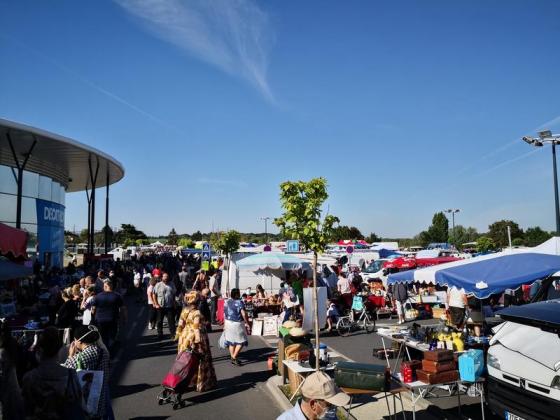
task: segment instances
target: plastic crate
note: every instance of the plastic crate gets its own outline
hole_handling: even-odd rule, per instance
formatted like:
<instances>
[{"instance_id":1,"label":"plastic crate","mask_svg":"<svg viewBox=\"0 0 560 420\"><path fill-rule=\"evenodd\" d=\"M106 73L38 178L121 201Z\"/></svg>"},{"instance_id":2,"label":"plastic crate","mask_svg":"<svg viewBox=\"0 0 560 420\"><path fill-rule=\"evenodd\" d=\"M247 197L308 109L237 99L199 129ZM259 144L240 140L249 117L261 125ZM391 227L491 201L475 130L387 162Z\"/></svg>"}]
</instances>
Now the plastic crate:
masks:
<instances>
[{"instance_id":1,"label":"plastic crate","mask_svg":"<svg viewBox=\"0 0 560 420\"><path fill-rule=\"evenodd\" d=\"M462 381L474 382L483 374L484 368L484 354L482 350L471 349L467 351L458 358L459 364L459 369L460 377Z\"/></svg>"}]
</instances>

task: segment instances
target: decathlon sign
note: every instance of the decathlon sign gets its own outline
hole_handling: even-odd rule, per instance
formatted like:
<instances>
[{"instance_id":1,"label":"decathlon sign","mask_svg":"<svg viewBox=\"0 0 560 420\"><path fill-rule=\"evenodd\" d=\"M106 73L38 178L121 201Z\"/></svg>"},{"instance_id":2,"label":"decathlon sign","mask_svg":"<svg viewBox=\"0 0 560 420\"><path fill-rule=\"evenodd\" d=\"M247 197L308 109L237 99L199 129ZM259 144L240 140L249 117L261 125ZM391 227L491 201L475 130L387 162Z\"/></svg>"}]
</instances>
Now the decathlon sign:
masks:
<instances>
[{"instance_id":1,"label":"decathlon sign","mask_svg":"<svg viewBox=\"0 0 560 420\"><path fill-rule=\"evenodd\" d=\"M37 215L37 225L46 225L51 226L64 227L65 213L65 209L62 205L44 200L36 199Z\"/></svg>"}]
</instances>

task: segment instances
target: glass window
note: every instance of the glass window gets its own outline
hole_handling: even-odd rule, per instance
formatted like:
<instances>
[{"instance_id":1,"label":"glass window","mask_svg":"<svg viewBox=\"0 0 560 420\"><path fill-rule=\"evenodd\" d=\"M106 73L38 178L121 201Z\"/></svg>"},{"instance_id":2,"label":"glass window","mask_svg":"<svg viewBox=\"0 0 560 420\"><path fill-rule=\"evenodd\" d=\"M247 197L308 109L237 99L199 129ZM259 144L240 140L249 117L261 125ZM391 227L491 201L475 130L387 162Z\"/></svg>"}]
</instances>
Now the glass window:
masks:
<instances>
[{"instance_id":1,"label":"glass window","mask_svg":"<svg viewBox=\"0 0 560 420\"><path fill-rule=\"evenodd\" d=\"M42 199L50 201L52 200L52 182L50 178L42 176L39 176L39 198Z\"/></svg>"},{"instance_id":2,"label":"glass window","mask_svg":"<svg viewBox=\"0 0 560 420\"><path fill-rule=\"evenodd\" d=\"M60 184L54 181L52 183L51 196L51 200L56 203L59 203L60 199L59 194L60 196Z\"/></svg>"},{"instance_id":3,"label":"glass window","mask_svg":"<svg viewBox=\"0 0 560 420\"><path fill-rule=\"evenodd\" d=\"M23 176L23 190L22 195L24 196L36 198L38 196L39 180L39 175L36 173L24 171Z\"/></svg>"},{"instance_id":4,"label":"glass window","mask_svg":"<svg viewBox=\"0 0 560 420\"><path fill-rule=\"evenodd\" d=\"M0 165L0 193L6 193L17 194L17 184L11 167L2 165ZM17 171L16 174L17 176Z\"/></svg>"},{"instance_id":5,"label":"glass window","mask_svg":"<svg viewBox=\"0 0 560 420\"><path fill-rule=\"evenodd\" d=\"M37 222L36 199L27 197L22 197L22 223L32 224L36 224Z\"/></svg>"},{"instance_id":6,"label":"glass window","mask_svg":"<svg viewBox=\"0 0 560 420\"><path fill-rule=\"evenodd\" d=\"M8 222L9 223L15 223L16 219L17 205L16 196L12 195L4 194L0 193L0 221L4 223Z\"/></svg>"},{"instance_id":7,"label":"glass window","mask_svg":"<svg viewBox=\"0 0 560 420\"><path fill-rule=\"evenodd\" d=\"M61 185L60 188L60 203L61 205L65 205L65 199L66 191L64 187L64 186Z\"/></svg>"}]
</instances>

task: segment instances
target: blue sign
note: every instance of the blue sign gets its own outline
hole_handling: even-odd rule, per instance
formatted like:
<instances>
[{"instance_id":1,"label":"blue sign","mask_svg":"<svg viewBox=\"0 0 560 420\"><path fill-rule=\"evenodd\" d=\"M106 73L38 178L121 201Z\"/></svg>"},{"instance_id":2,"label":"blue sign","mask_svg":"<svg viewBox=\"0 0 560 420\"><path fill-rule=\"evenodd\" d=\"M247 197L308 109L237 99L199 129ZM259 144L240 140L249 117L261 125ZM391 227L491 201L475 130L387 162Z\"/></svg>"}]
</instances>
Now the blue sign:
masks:
<instances>
[{"instance_id":1,"label":"blue sign","mask_svg":"<svg viewBox=\"0 0 560 420\"><path fill-rule=\"evenodd\" d=\"M286 252L296 253L299 252L299 240L290 240L286 241Z\"/></svg>"},{"instance_id":2,"label":"blue sign","mask_svg":"<svg viewBox=\"0 0 560 420\"><path fill-rule=\"evenodd\" d=\"M62 266L62 262L64 247L64 231L65 207L59 204L39 199L36 199L37 223L37 230L38 248L40 261L44 263L44 255L47 251L51 256L51 266Z\"/></svg>"},{"instance_id":3,"label":"blue sign","mask_svg":"<svg viewBox=\"0 0 560 420\"><path fill-rule=\"evenodd\" d=\"M211 258L211 249L209 244L208 243L204 243L203 245L202 260L205 261L209 261Z\"/></svg>"}]
</instances>

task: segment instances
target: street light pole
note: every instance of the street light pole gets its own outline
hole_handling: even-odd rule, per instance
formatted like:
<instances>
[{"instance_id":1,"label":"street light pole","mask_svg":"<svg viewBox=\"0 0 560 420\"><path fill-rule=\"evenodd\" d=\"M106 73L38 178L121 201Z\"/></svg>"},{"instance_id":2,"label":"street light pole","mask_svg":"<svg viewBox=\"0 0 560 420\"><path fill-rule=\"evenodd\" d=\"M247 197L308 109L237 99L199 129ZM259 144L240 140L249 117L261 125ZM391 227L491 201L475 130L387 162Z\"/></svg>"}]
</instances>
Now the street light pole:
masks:
<instances>
[{"instance_id":1,"label":"street light pole","mask_svg":"<svg viewBox=\"0 0 560 420\"><path fill-rule=\"evenodd\" d=\"M542 147L546 143L550 143L552 146L553 172L553 179L555 202L556 233L559 234L560 232L560 209L558 188L557 169L556 154L556 150L555 146L560 143L560 135L557 134L553 135L550 130L546 130L538 133L540 138L535 138L528 136L523 137L522 140L531 145L538 147Z\"/></svg>"},{"instance_id":2,"label":"street light pole","mask_svg":"<svg viewBox=\"0 0 560 420\"><path fill-rule=\"evenodd\" d=\"M448 209L443 211L446 213L450 213L452 216L452 231L453 237L455 234L455 219L454 221L455 213L461 212L460 211L460 209Z\"/></svg>"},{"instance_id":3,"label":"street light pole","mask_svg":"<svg viewBox=\"0 0 560 420\"><path fill-rule=\"evenodd\" d=\"M265 237L266 243L268 246L268 239L267 224L268 220L272 219L269 217L261 217L260 220L264 220L265 224Z\"/></svg>"}]
</instances>

